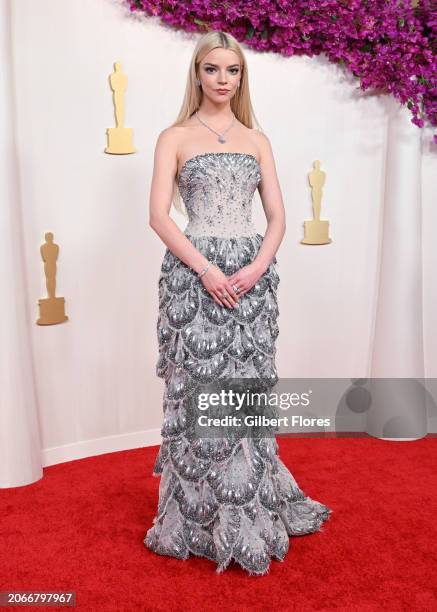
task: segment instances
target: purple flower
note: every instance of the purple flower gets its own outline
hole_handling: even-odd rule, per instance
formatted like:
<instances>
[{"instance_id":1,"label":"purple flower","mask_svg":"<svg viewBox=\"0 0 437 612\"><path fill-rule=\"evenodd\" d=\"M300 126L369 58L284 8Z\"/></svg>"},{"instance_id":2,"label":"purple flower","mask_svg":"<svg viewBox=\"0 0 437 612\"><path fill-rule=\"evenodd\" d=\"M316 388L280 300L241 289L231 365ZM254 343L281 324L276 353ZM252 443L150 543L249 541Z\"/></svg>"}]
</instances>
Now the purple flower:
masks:
<instances>
[{"instance_id":1,"label":"purple flower","mask_svg":"<svg viewBox=\"0 0 437 612\"><path fill-rule=\"evenodd\" d=\"M373 88L375 92L389 93L410 109L413 123L422 128L426 122L437 127L437 19L436 0L419 0L417 8L411 0L288 0L150 0L125 0L131 13L139 12L158 17L165 23L189 31L204 31L211 29L228 31L238 40L259 51L272 51L284 56L305 55L310 57L324 53L331 62L339 64L359 78L361 90ZM437 143L437 133L433 139Z\"/></svg>"}]
</instances>

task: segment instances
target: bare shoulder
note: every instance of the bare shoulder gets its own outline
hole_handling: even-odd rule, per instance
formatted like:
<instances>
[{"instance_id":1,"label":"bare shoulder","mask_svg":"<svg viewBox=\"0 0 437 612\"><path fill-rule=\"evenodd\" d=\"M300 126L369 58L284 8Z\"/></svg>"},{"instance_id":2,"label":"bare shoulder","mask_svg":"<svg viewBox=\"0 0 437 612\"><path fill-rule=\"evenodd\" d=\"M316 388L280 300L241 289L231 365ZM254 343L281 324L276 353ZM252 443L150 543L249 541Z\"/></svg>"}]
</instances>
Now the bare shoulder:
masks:
<instances>
[{"instance_id":1,"label":"bare shoulder","mask_svg":"<svg viewBox=\"0 0 437 612\"><path fill-rule=\"evenodd\" d=\"M270 140L266 134L257 129L252 129L252 135L254 143L259 153L260 160L271 158L273 154Z\"/></svg>"},{"instance_id":2,"label":"bare shoulder","mask_svg":"<svg viewBox=\"0 0 437 612\"><path fill-rule=\"evenodd\" d=\"M168 127L161 131L158 137L157 146L170 150L174 153L178 160L180 153L184 146L184 143L192 137L191 130L192 132L192 123L188 120L177 125Z\"/></svg>"},{"instance_id":3,"label":"bare shoulder","mask_svg":"<svg viewBox=\"0 0 437 612\"><path fill-rule=\"evenodd\" d=\"M155 161L162 160L167 164L177 167L177 165L179 146L181 141L183 128L179 126L169 126L160 132L157 139L155 149Z\"/></svg>"},{"instance_id":4,"label":"bare shoulder","mask_svg":"<svg viewBox=\"0 0 437 612\"><path fill-rule=\"evenodd\" d=\"M169 126L161 131L158 136L157 142L166 146L177 145L178 141L180 137L181 129L179 126Z\"/></svg>"},{"instance_id":5,"label":"bare shoulder","mask_svg":"<svg viewBox=\"0 0 437 612\"><path fill-rule=\"evenodd\" d=\"M261 151L263 150L265 151L272 147L269 139L267 135L263 132L257 129L253 129L252 132L253 137L255 142Z\"/></svg>"}]
</instances>

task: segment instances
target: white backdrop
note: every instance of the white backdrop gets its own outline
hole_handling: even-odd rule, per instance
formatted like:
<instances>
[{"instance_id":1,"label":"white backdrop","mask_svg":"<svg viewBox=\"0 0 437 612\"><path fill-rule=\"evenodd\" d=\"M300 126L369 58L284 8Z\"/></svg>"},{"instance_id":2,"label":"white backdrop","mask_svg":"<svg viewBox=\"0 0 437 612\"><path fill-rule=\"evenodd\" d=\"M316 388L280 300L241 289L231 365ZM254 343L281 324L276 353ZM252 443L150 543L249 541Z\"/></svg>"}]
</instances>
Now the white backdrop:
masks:
<instances>
[{"instance_id":1,"label":"white backdrop","mask_svg":"<svg viewBox=\"0 0 437 612\"><path fill-rule=\"evenodd\" d=\"M42 466L100 453L160 443L163 381L156 377L157 280L165 246L148 225L148 200L155 142L159 132L173 122L182 102L189 62L197 37L165 28L156 19L135 20L117 0L12 0L1 4L1 97L6 102L1 111L1 208L0 487L19 486L41 478ZM437 147L431 144L432 129L420 130L410 123L410 114L393 99L361 92L357 81L323 58L284 58L271 54L258 54L246 48L254 111L273 147L287 215L287 233L278 253L280 315L277 362L280 377L363 377L368 376L437 377L436 186ZM104 153L106 129L115 123L108 79L117 60L128 78L125 126L134 128L135 155L113 156ZM68 323L44 327L36 325L39 298L46 296L45 279L39 248L49 230L60 247L57 275L57 295L65 297ZM321 216L330 220L332 244L318 247L301 246L303 220L313 217L307 175L315 158L327 174ZM265 232L265 220L258 192L254 201L254 219L260 234ZM187 221L175 211L173 216L183 230ZM427 431L437 431L437 425L430 417Z\"/></svg>"}]
</instances>

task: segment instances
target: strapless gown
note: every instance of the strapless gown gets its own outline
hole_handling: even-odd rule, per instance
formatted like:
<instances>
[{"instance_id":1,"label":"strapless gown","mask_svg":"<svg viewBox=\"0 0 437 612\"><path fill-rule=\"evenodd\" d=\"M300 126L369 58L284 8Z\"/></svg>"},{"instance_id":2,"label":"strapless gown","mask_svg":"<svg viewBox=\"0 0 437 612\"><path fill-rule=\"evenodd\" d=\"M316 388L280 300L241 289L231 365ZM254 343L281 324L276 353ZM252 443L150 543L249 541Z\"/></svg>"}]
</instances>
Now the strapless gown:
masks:
<instances>
[{"instance_id":1,"label":"strapless gown","mask_svg":"<svg viewBox=\"0 0 437 612\"><path fill-rule=\"evenodd\" d=\"M333 510L304 494L278 454L278 445L274 436L257 439L245 436L244 440L193 438L187 411L187 398L195 387L221 377L261 378L274 384L279 380L275 364L275 342L279 333L277 295L279 280L276 256L252 289L239 298L239 308L227 308L216 303L205 289L197 274L166 249L159 278L159 312L157 326L159 349L156 374L165 380L163 407L162 441L152 474L161 477L157 513L144 539L145 546L156 553L186 560L192 554L204 557L216 563L216 572L223 572L233 560L253 576L269 573L271 559L284 560L290 545L289 537L318 532ZM254 260L264 238L256 231L251 219L253 195L261 178L261 169L255 156L244 153L216 152L196 155L184 164L179 177L179 189L187 210L189 221L184 233L196 248L228 276Z\"/></svg>"}]
</instances>

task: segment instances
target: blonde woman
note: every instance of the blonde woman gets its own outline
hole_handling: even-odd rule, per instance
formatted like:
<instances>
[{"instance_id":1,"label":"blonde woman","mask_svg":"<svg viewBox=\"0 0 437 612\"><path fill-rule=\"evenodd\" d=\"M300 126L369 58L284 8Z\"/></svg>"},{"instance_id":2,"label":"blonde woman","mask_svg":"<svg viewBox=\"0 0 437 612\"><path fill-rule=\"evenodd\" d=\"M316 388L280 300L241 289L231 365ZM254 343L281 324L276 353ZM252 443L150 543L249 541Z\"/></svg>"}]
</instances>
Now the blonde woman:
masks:
<instances>
[{"instance_id":1,"label":"blonde woman","mask_svg":"<svg viewBox=\"0 0 437 612\"><path fill-rule=\"evenodd\" d=\"M192 398L203 388L217 380L263 380L268 389L278 381L275 359L278 324L276 253L285 233L285 212L269 138L253 127L253 113L250 100L247 63L238 41L227 33L211 31L200 38L193 53L183 106L175 123L161 132L156 143L150 198L150 224L167 247L159 276L159 314L157 328L159 355L155 373L165 380L163 439L152 474L161 476L157 513L143 543L157 554L186 559L192 554L215 561L218 573L226 569L233 560L254 576L268 573L271 559L283 560L289 548L289 536L319 531L332 510L305 495L279 457L275 436L238 435L238 426L227 430L230 435L196 435ZM268 224L264 237L257 233L251 219L252 197L258 188ZM172 201L178 210L188 215L188 223L183 233L169 215ZM213 408L209 414L220 414L224 405Z\"/></svg>"}]
</instances>

